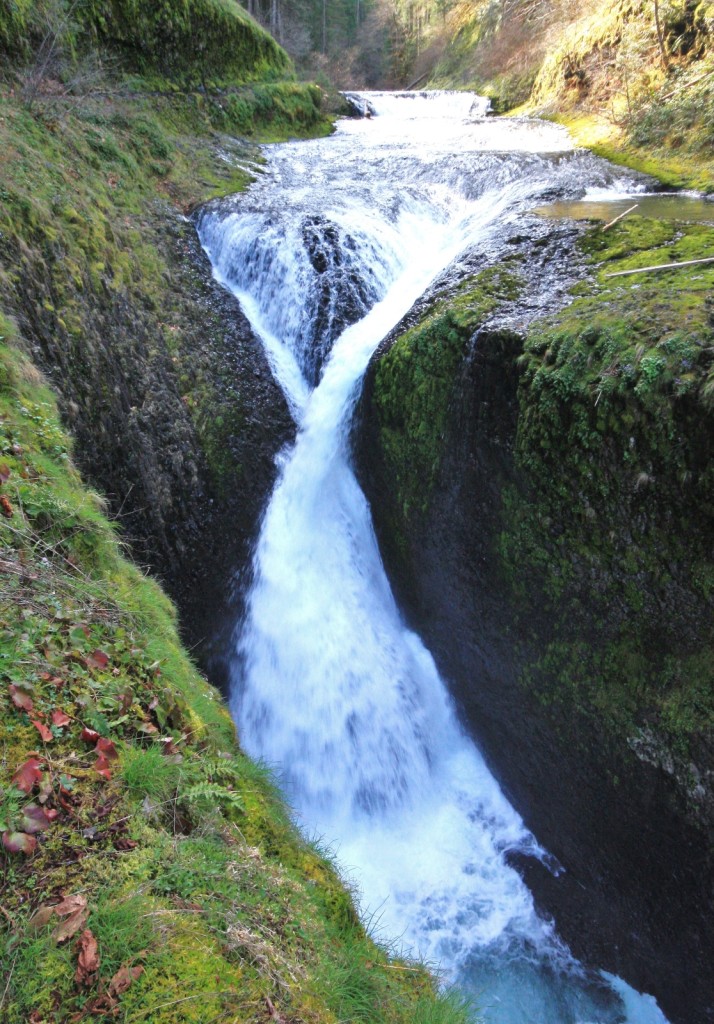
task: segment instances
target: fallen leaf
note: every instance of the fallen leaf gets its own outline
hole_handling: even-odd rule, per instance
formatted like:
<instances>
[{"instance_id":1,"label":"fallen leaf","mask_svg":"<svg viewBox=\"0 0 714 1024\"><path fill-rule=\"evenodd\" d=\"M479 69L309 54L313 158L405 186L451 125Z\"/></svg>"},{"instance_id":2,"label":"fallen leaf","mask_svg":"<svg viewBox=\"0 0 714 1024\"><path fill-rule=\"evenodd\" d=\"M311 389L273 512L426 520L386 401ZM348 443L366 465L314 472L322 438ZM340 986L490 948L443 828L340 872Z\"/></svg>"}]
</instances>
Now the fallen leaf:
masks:
<instances>
[{"instance_id":1,"label":"fallen leaf","mask_svg":"<svg viewBox=\"0 0 714 1024\"><path fill-rule=\"evenodd\" d=\"M118 1010L118 1004L116 999L107 993L102 993L88 1000L85 1004L81 1012L70 1019L73 1024L77 1023L85 1019L88 1015L101 1017L106 1016L116 1017Z\"/></svg>"},{"instance_id":2,"label":"fallen leaf","mask_svg":"<svg viewBox=\"0 0 714 1024\"><path fill-rule=\"evenodd\" d=\"M89 916L89 908L76 911L59 924L52 933L51 937L58 943L62 943L73 937L78 931L84 927Z\"/></svg>"},{"instance_id":3,"label":"fallen leaf","mask_svg":"<svg viewBox=\"0 0 714 1024\"><path fill-rule=\"evenodd\" d=\"M42 804L46 803L53 793L53 787L51 778L45 777L40 783L38 798L39 802Z\"/></svg>"},{"instance_id":4,"label":"fallen leaf","mask_svg":"<svg viewBox=\"0 0 714 1024\"><path fill-rule=\"evenodd\" d=\"M108 989L108 993L113 996L118 997L124 993L140 976L145 969L141 966L137 966L130 968L126 966L121 966L111 980Z\"/></svg>"},{"instance_id":5,"label":"fallen leaf","mask_svg":"<svg viewBox=\"0 0 714 1024\"><path fill-rule=\"evenodd\" d=\"M81 735L82 740L88 743L96 743L100 736L98 732L90 728L85 726L82 730Z\"/></svg>"},{"instance_id":6,"label":"fallen leaf","mask_svg":"<svg viewBox=\"0 0 714 1024\"><path fill-rule=\"evenodd\" d=\"M48 809L45 811L48 821L54 821L59 815L59 810L52 808L54 809Z\"/></svg>"},{"instance_id":7,"label":"fallen leaf","mask_svg":"<svg viewBox=\"0 0 714 1024\"><path fill-rule=\"evenodd\" d=\"M87 907L87 901L85 896L78 893L66 897L58 904L54 906L54 911L61 917L83 910Z\"/></svg>"},{"instance_id":8,"label":"fallen leaf","mask_svg":"<svg viewBox=\"0 0 714 1024\"><path fill-rule=\"evenodd\" d=\"M55 913L56 907L54 906L43 905L32 915L28 922L28 929L31 931L39 931L47 925Z\"/></svg>"},{"instance_id":9,"label":"fallen leaf","mask_svg":"<svg viewBox=\"0 0 714 1024\"><path fill-rule=\"evenodd\" d=\"M71 722L71 719L64 711L57 709L53 711L51 716L53 724L58 727L63 727L67 725Z\"/></svg>"},{"instance_id":10,"label":"fallen leaf","mask_svg":"<svg viewBox=\"0 0 714 1024\"><path fill-rule=\"evenodd\" d=\"M11 474L11 469L4 463L0 465L0 482L5 483L9 478Z\"/></svg>"},{"instance_id":11,"label":"fallen leaf","mask_svg":"<svg viewBox=\"0 0 714 1024\"><path fill-rule=\"evenodd\" d=\"M4 517L8 518L12 518L14 514L14 511L10 502L8 498L4 495L0 497L0 511Z\"/></svg>"},{"instance_id":12,"label":"fallen leaf","mask_svg":"<svg viewBox=\"0 0 714 1024\"><path fill-rule=\"evenodd\" d=\"M106 668L109 662L109 658L107 654L98 648L91 654L87 656L85 660L87 667L91 668L104 669Z\"/></svg>"},{"instance_id":13,"label":"fallen leaf","mask_svg":"<svg viewBox=\"0 0 714 1024\"><path fill-rule=\"evenodd\" d=\"M132 850L137 847L138 843L137 842L127 838L122 837L116 839L113 844L115 849L120 852L127 852Z\"/></svg>"},{"instance_id":14,"label":"fallen leaf","mask_svg":"<svg viewBox=\"0 0 714 1024\"><path fill-rule=\"evenodd\" d=\"M109 780L111 779L111 775L110 764L104 756L99 756L94 765L94 770L100 775Z\"/></svg>"},{"instance_id":15,"label":"fallen leaf","mask_svg":"<svg viewBox=\"0 0 714 1024\"><path fill-rule=\"evenodd\" d=\"M113 741L104 737L100 737L97 742L95 749L97 753L105 758L109 761L117 760L119 756Z\"/></svg>"},{"instance_id":16,"label":"fallen leaf","mask_svg":"<svg viewBox=\"0 0 714 1024\"><path fill-rule=\"evenodd\" d=\"M27 855L33 853L36 848L37 842L34 836L21 832L17 832L5 831L2 836L2 843L4 847L8 852L15 853L23 852Z\"/></svg>"},{"instance_id":17,"label":"fallen leaf","mask_svg":"<svg viewBox=\"0 0 714 1024\"><path fill-rule=\"evenodd\" d=\"M90 987L96 982L100 963L97 941L90 929L85 929L78 941L78 962L75 974L75 980L77 984L86 987Z\"/></svg>"},{"instance_id":18,"label":"fallen leaf","mask_svg":"<svg viewBox=\"0 0 714 1024\"><path fill-rule=\"evenodd\" d=\"M29 694L14 684L10 684L8 688L10 696L15 706L30 713L34 712L34 706L31 698Z\"/></svg>"},{"instance_id":19,"label":"fallen leaf","mask_svg":"<svg viewBox=\"0 0 714 1024\"><path fill-rule=\"evenodd\" d=\"M36 804L29 804L22 809L22 816L21 823L24 831L31 834L35 834L48 828L50 824L49 820L44 809Z\"/></svg>"},{"instance_id":20,"label":"fallen leaf","mask_svg":"<svg viewBox=\"0 0 714 1024\"><path fill-rule=\"evenodd\" d=\"M132 688L127 688L119 695L118 699L120 706L124 711L128 711L131 707L134 700L134 694Z\"/></svg>"},{"instance_id":21,"label":"fallen leaf","mask_svg":"<svg viewBox=\"0 0 714 1024\"><path fill-rule=\"evenodd\" d=\"M42 739L47 743L51 742L54 738L52 732L48 727L38 720L31 720L31 724L38 730Z\"/></svg>"},{"instance_id":22,"label":"fallen leaf","mask_svg":"<svg viewBox=\"0 0 714 1024\"><path fill-rule=\"evenodd\" d=\"M12 777L12 783L23 792L27 794L31 793L37 783L41 781L42 777L41 769L41 762L34 758L30 758L20 766Z\"/></svg>"}]
</instances>

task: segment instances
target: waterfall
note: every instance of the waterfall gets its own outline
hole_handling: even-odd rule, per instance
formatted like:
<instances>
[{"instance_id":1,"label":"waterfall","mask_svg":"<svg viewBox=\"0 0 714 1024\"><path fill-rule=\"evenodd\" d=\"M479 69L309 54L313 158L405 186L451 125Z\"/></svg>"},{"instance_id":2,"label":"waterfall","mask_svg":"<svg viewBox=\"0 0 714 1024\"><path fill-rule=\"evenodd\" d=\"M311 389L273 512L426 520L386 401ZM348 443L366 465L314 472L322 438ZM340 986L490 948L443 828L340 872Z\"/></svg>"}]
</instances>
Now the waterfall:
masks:
<instances>
[{"instance_id":1,"label":"waterfall","mask_svg":"<svg viewBox=\"0 0 714 1024\"><path fill-rule=\"evenodd\" d=\"M362 377L377 344L460 253L482 251L498 236L503 224L556 188L563 197L579 197L587 187L618 187L607 164L573 151L562 129L532 121L505 124L484 116L485 104L469 94L393 96L362 96L374 118L342 122L336 137L272 149L267 171L245 196L206 210L198 228L219 279L237 295L261 339L297 420L297 441L281 458L279 479L263 518L245 619L237 629L231 707L248 753L278 767L284 787L305 828L337 843L339 861L360 887L365 915L379 912L382 929L474 993L488 1020L502 1024L665 1024L655 1002L615 978L584 970L537 911L530 893L507 859L513 851L548 862L547 855L509 804L472 741L464 734L432 658L418 637L405 626L382 566L368 506L350 466L348 432Z\"/></svg>"}]
</instances>

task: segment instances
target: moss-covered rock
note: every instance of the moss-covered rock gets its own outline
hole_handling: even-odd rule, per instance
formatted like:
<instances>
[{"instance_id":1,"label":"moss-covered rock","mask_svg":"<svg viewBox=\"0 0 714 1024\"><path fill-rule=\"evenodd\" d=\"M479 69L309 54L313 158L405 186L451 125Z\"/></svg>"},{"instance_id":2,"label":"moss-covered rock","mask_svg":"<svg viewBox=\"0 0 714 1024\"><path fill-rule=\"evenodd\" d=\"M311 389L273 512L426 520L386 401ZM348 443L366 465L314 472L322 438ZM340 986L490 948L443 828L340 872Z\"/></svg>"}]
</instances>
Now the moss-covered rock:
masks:
<instances>
[{"instance_id":1,"label":"moss-covered rock","mask_svg":"<svg viewBox=\"0 0 714 1024\"><path fill-rule=\"evenodd\" d=\"M518 331L519 309L501 293L502 315L470 322L456 349L434 327L450 323L448 297L437 315L394 336L367 378L359 451L362 471L388 568L413 622L424 634L496 773L536 834L568 869L559 880L525 865L532 886L579 954L656 993L672 1019L706 1021L711 993L704 964L709 953L707 920L714 902L708 866L714 862L714 608L711 540L714 477L712 269L707 265L612 279L614 272L708 256L714 243L712 227L648 221L634 216L606 232L590 227L573 255L591 266L567 307ZM437 380L439 402L424 427L422 381Z\"/></svg>"}]
</instances>

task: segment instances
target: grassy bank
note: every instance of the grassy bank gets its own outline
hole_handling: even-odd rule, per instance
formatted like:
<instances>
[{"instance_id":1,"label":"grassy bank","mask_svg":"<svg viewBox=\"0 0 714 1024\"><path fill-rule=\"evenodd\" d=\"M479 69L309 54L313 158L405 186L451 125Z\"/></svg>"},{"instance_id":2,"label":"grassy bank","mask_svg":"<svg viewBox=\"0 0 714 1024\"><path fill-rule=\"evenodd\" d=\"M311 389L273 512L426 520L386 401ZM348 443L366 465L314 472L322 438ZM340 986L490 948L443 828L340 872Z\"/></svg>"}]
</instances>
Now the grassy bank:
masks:
<instances>
[{"instance_id":1,"label":"grassy bank","mask_svg":"<svg viewBox=\"0 0 714 1024\"><path fill-rule=\"evenodd\" d=\"M22 341L9 321L2 318L0 360L2 592L0 604L0 686L2 931L0 961L7 984L0 999L3 1021L66 1021L85 1017L159 1022L241 1020L438 1022L464 1019L456 1004L436 999L433 980L417 966L393 960L368 938L357 919L349 894L326 858L296 833L267 773L241 756L227 710L178 645L174 609L158 587L125 560L115 528L104 516L102 500L83 485L72 463L70 439L61 427L51 392L21 352Z\"/></svg>"},{"instance_id":2,"label":"grassy bank","mask_svg":"<svg viewBox=\"0 0 714 1024\"><path fill-rule=\"evenodd\" d=\"M437 993L434 979L421 966L396 958L369 937L357 918L351 894L326 855L297 832L269 774L242 756L227 709L179 644L175 609L160 588L127 559L120 523L141 538L141 558L177 555L196 535L210 495L245 490L245 471L229 454L254 417L245 368L223 386L222 362L233 339L210 304L210 292L191 256L184 216L199 201L236 192L260 171L260 155L249 140L296 137L330 131L317 88L292 81L285 53L231 0L192 0L173 5L47 3L0 3L0 44L5 60L0 88L0 452L0 964L0 1020L38 1024L84 1019L165 1022L251 1021L334 1022L345 1020L439 1024L467 1019L460 1002ZM83 484L76 461L108 486L110 503Z\"/></svg>"},{"instance_id":3,"label":"grassy bank","mask_svg":"<svg viewBox=\"0 0 714 1024\"><path fill-rule=\"evenodd\" d=\"M457 3L439 30L441 53L429 75L433 86L471 88L490 97L497 113L516 112L552 117L568 125L578 143L593 148L611 160L646 171L670 185L714 191L714 153L711 125L714 121L714 65L712 55L714 8L709 1L669 0L658 4L659 26L653 4L637 0L591 0L577 5L564 0L544 6L521 0L500 4L486 0L477 4Z\"/></svg>"}]
</instances>

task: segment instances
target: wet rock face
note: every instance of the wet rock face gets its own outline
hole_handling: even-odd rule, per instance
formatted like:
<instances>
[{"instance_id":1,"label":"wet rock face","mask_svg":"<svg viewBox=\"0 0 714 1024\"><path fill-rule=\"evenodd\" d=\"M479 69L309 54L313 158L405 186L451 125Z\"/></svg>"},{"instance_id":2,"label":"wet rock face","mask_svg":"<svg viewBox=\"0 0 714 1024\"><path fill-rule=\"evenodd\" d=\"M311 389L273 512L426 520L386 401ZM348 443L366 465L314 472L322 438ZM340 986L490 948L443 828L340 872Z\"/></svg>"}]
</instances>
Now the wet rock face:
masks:
<instances>
[{"instance_id":1,"label":"wet rock face","mask_svg":"<svg viewBox=\"0 0 714 1024\"><path fill-rule=\"evenodd\" d=\"M321 216L313 216L304 222L302 230L303 245L316 276L312 286L310 330L315 340L304 355L305 372L314 385L318 383L322 367L337 337L349 326L366 314L374 298L360 273L354 239Z\"/></svg>"},{"instance_id":2,"label":"wet rock face","mask_svg":"<svg viewBox=\"0 0 714 1024\"><path fill-rule=\"evenodd\" d=\"M670 1019L678 1024L702 1024L713 1019L714 991L710 966L714 952L710 922L714 904L711 816L701 799L712 755L702 738L694 752L696 780L688 761L670 757L644 731L637 739L616 737L583 708L541 699L537 684L523 682L554 630L546 602L530 601L527 617L504 570L499 543L505 529L503 496L524 485L515 449L522 408L519 398L520 362L524 336L517 303L479 331L453 380L437 480L423 511L407 515L397 496L395 465L388 458L381 426L376 363L368 371L355 443L360 476L372 509L383 556L402 607L431 650L470 729L510 799L539 839L565 869L558 876L527 858L517 863L543 911L553 915L563 937L583 961L621 975L638 989L653 993ZM538 594L542 581L533 567L523 563L519 585L525 593ZM602 619L591 623L593 645L619 618L622 609L613 608L610 625ZM696 814L683 794L685 784L700 804ZM692 609L678 612L685 629ZM381 353L400 337L398 329ZM404 393L405 407L414 396Z\"/></svg>"},{"instance_id":3,"label":"wet rock face","mask_svg":"<svg viewBox=\"0 0 714 1024\"><path fill-rule=\"evenodd\" d=\"M275 455L295 429L281 391L274 382L260 342L254 336L237 302L213 280L210 265L200 246L193 226L163 204L143 226L166 268L159 292L146 282L133 294L87 283L58 297L53 255L18 275L9 303L31 343L33 360L47 375L59 395L62 412L75 438L75 457L86 478L104 494L136 561L158 575L180 608L183 636L220 684L223 663L215 651L225 652L240 603L241 576L249 562L252 538L275 476ZM56 312L71 308L73 329Z\"/></svg>"}]
</instances>

